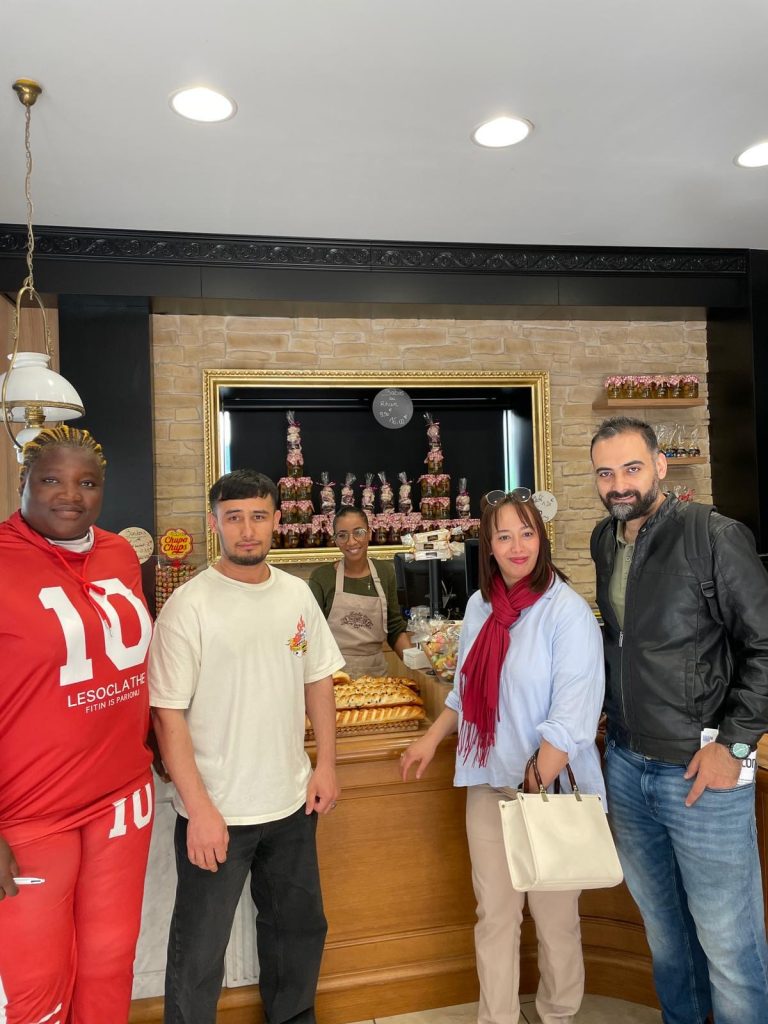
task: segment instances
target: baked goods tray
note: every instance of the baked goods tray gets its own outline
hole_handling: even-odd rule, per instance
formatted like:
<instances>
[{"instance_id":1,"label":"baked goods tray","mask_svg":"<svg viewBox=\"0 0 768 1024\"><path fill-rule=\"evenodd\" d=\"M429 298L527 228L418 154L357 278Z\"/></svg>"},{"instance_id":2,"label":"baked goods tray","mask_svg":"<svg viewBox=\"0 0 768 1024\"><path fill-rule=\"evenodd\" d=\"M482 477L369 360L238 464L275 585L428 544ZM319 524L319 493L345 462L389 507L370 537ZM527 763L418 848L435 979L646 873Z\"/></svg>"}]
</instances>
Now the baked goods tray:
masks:
<instances>
[{"instance_id":1,"label":"baked goods tray","mask_svg":"<svg viewBox=\"0 0 768 1024\"><path fill-rule=\"evenodd\" d=\"M338 726L336 731L338 736L363 734L416 731L424 724L425 719L416 719L383 723L375 723L360 725ZM311 728L305 731L305 739L309 741L314 739L314 732Z\"/></svg>"}]
</instances>

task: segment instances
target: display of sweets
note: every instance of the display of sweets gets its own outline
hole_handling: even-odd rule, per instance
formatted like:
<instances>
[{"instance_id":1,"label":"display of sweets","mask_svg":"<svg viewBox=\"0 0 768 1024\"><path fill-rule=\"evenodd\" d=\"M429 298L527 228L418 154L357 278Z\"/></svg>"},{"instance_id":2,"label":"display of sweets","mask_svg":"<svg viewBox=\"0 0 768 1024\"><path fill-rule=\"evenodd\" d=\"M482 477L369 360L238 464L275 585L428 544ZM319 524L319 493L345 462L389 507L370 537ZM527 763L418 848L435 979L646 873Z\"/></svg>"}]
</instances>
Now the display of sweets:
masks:
<instances>
[{"instance_id":1,"label":"display of sweets","mask_svg":"<svg viewBox=\"0 0 768 1024\"><path fill-rule=\"evenodd\" d=\"M387 476L385 471L381 471L377 474L381 484L379 492L380 509L383 514L394 513L394 494L392 486L388 481Z\"/></svg>"},{"instance_id":2,"label":"display of sweets","mask_svg":"<svg viewBox=\"0 0 768 1024\"><path fill-rule=\"evenodd\" d=\"M459 478L458 486L458 490L455 501L455 510L458 518L470 518L470 496L467 489L467 478Z\"/></svg>"},{"instance_id":3,"label":"display of sweets","mask_svg":"<svg viewBox=\"0 0 768 1024\"><path fill-rule=\"evenodd\" d=\"M440 625L433 630L429 639L423 642L422 647L430 661L435 672L441 680L448 683L453 682L458 658L459 628L451 625Z\"/></svg>"},{"instance_id":4,"label":"display of sweets","mask_svg":"<svg viewBox=\"0 0 768 1024\"><path fill-rule=\"evenodd\" d=\"M280 505L281 519L282 524L288 524L297 522L298 511L297 507L298 503L294 500L283 500Z\"/></svg>"},{"instance_id":5,"label":"display of sweets","mask_svg":"<svg viewBox=\"0 0 768 1024\"><path fill-rule=\"evenodd\" d=\"M316 515L312 517L309 530L305 536L306 546L313 547L325 546L327 542L327 523L325 515Z\"/></svg>"},{"instance_id":6,"label":"display of sweets","mask_svg":"<svg viewBox=\"0 0 768 1024\"><path fill-rule=\"evenodd\" d=\"M361 487L361 509L372 516L374 510L375 496L375 488L373 484L373 473L366 473L365 482Z\"/></svg>"},{"instance_id":7,"label":"display of sweets","mask_svg":"<svg viewBox=\"0 0 768 1024\"><path fill-rule=\"evenodd\" d=\"M297 548L303 545L304 537L308 529L306 525L294 523L292 524L280 525L279 529L283 537L283 548Z\"/></svg>"},{"instance_id":8,"label":"display of sweets","mask_svg":"<svg viewBox=\"0 0 768 1024\"><path fill-rule=\"evenodd\" d=\"M408 478L406 472L400 472L398 475L399 484L398 497L398 511L404 515L409 515L413 509L413 503L411 495L411 482Z\"/></svg>"},{"instance_id":9,"label":"display of sweets","mask_svg":"<svg viewBox=\"0 0 768 1024\"><path fill-rule=\"evenodd\" d=\"M420 511L423 518L431 521L448 518L450 509L450 498L446 497L423 497L420 503Z\"/></svg>"},{"instance_id":10,"label":"display of sweets","mask_svg":"<svg viewBox=\"0 0 768 1024\"><path fill-rule=\"evenodd\" d=\"M355 506L355 501L353 486L356 480L355 474L351 473L347 473L345 477L345 481L341 491L341 506Z\"/></svg>"},{"instance_id":11,"label":"display of sweets","mask_svg":"<svg viewBox=\"0 0 768 1024\"><path fill-rule=\"evenodd\" d=\"M197 569L193 566L180 562L172 564L156 564L156 586L155 590L156 608L157 614L176 588L191 579Z\"/></svg>"},{"instance_id":12,"label":"display of sweets","mask_svg":"<svg viewBox=\"0 0 768 1024\"><path fill-rule=\"evenodd\" d=\"M280 498L281 502L286 501L295 500L296 496L296 489L294 481L297 478L285 476L279 479L277 483Z\"/></svg>"},{"instance_id":13,"label":"display of sweets","mask_svg":"<svg viewBox=\"0 0 768 1024\"><path fill-rule=\"evenodd\" d=\"M431 414L427 412L424 416L427 426L428 450L425 460L429 474L440 474L442 470L444 458L441 446L440 431L439 422L434 419Z\"/></svg>"},{"instance_id":14,"label":"display of sweets","mask_svg":"<svg viewBox=\"0 0 768 1024\"><path fill-rule=\"evenodd\" d=\"M390 533L389 520L389 516L384 514L378 514L373 517L371 524L374 544L388 544Z\"/></svg>"},{"instance_id":15,"label":"display of sweets","mask_svg":"<svg viewBox=\"0 0 768 1024\"><path fill-rule=\"evenodd\" d=\"M323 514L334 513L336 508L336 495L334 490L335 482L330 480L330 475L328 471L322 471L319 484L321 489L320 492L320 509Z\"/></svg>"},{"instance_id":16,"label":"display of sweets","mask_svg":"<svg viewBox=\"0 0 768 1024\"><path fill-rule=\"evenodd\" d=\"M403 523L406 517L398 512L387 515L389 526L389 542L393 544L400 543L401 534L403 531Z\"/></svg>"},{"instance_id":17,"label":"display of sweets","mask_svg":"<svg viewBox=\"0 0 768 1024\"><path fill-rule=\"evenodd\" d=\"M450 494L450 475L446 474L424 474L419 479L422 497L448 497Z\"/></svg>"},{"instance_id":18,"label":"display of sweets","mask_svg":"<svg viewBox=\"0 0 768 1024\"><path fill-rule=\"evenodd\" d=\"M311 496L312 481L310 477L302 476L283 476L278 481L278 488L281 501L310 500Z\"/></svg>"},{"instance_id":19,"label":"display of sweets","mask_svg":"<svg viewBox=\"0 0 768 1024\"><path fill-rule=\"evenodd\" d=\"M300 426L296 420L294 410L288 410L286 414L288 424L287 429L287 435L286 474L291 477L301 477L304 463L301 441Z\"/></svg>"},{"instance_id":20,"label":"display of sweets","mask_svg":"<svg viewBox=\"0 0 768 1024\"><path fill-rule=\"evenodd\" d=\"M296 502L297 522L304 524L310 523L314 514L314 507L311 500L301 500Z\"/></svg>"}]
</instances>

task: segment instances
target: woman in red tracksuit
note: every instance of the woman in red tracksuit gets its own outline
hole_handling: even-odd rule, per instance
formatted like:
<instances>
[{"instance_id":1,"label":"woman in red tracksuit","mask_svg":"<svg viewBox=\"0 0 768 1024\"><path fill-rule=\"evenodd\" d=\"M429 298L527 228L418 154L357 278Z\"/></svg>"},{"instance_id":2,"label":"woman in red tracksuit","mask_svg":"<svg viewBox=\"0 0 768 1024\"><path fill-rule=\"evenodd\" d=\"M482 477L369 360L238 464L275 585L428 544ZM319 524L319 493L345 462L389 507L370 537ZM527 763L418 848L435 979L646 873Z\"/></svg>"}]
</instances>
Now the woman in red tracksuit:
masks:
<instances>
[{"instance_id":1,"label":"woman in red tracksuit","mask_svg":"<svg viewBox=\"0 0 768 1024\"><path fill-rule=\"evenodd\" d=\"M40 1021L83 1024L124 1024L129 1012L133 964L153 812L150 750L147 746L148 712L146 661L152 626L142 593L138 560L126 540L93 526L101 508L105 462L100 448L86 431L61 427L45 430L24 447L20 510L0 525L0 975L0 1022L34 1024Z\"/></svg>"}]
</instances>

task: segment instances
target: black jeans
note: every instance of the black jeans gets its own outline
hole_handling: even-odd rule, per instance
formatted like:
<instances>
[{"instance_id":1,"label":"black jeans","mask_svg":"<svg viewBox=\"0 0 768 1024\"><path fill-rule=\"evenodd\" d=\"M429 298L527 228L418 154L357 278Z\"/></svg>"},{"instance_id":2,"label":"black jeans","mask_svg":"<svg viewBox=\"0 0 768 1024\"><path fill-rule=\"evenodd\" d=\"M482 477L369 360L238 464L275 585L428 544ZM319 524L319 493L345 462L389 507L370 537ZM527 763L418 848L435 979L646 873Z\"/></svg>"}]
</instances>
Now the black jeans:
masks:
<instances>
[{"instance_id":1,"label":"black jeans","mask_svg":"<svg viewBox=\"0 0 768 1024\"><path fill-rule=\"evenodd\" d=\"M256 933L260 972L259 987L268 1024L314 1024L315 993L327 927L322 905L315 841L317 814L306 815L303 806L287 818L258 825L230 826L228 856L215 873L191 865L186 850L187 819L177 816L175 842L178 883L169 937L165 995L165 1024L215 1024L217 1003L224 974L224 959L237 904L249 872L251 893L256 909Z\"/></svg>"}]
</instances>

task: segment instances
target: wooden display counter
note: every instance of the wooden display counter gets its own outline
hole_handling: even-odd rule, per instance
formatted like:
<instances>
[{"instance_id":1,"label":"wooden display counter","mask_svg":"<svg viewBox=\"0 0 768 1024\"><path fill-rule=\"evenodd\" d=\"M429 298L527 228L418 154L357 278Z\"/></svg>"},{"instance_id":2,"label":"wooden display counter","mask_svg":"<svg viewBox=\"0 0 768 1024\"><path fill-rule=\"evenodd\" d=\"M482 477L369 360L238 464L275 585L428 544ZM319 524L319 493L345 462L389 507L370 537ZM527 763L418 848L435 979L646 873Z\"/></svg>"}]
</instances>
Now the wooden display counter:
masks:
<instances>
[{"instance_id":1,"label":"wooden display counter","mask_svg":"<svg viewBox=\"0 0 768 1024\"><path fill-rule=\"evenodd\" d=\"M419 732L343 738L339 743L338 768L342 794L336 810L319 821L318 842L325 906L329 929L317 998L318 1017L321 1024L336 1024L474 1001L478 993L473 944L475 908L464 822L465 790L452 788L455 740L444 742L423 781L400 782L399 755ZM591 891L582 895L581 908L587 991L656 1006L649 954L639 913L624 884L613 889ZM218 1024L262 1024L263 1014L256 985L224 990L219 1005ZM531 920L525 917L521 950L521 991L534 992L537 983L535 931ZM765 888L768 857L768 768L758 770L757 817ZM131 1024L162 1021L162 998L134 1001ZM422 676L429 717L439 712L449 687Z\"/></svg>"}]
</instances>

